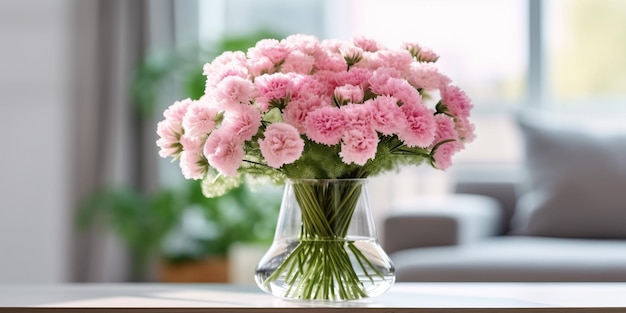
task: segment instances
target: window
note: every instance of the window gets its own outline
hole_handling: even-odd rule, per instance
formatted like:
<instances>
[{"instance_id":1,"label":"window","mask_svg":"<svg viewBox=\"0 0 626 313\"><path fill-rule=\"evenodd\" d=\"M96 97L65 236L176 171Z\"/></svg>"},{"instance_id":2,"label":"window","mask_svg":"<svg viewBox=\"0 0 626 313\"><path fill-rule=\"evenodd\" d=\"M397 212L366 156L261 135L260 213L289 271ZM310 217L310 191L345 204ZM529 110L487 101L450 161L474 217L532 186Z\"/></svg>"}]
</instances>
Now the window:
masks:
<instances>
[{"instance_id":1,"label":"window","mask_svg":"<svg viewBox=\"0 0 626 313\"><path fill-rule=\"evenodd\" d=\"M432 48L442 56L436 64L470 95L479 107L492 109L517 106L523 99L528 55L527 42L527 7L525 1L518 0L510 1L486 0L474 1L452 0L445 1L435 0L410 1L404 0L389 0L384 2L373 0L351 0L353 24L351 35L365 34L370 37L376 38L391 46L399 46L405 41L414 41Z\"/></svg>"},{"instance_id":2,"label":"window","mask_svg":"<svg viewBox=\"0 0 626 313\"><path fill-rule=\"evenodd\" d=\"M552 0L545 3L545 47L548 102L561 111L597 110L601 106L601 110L614 111L623 111L626 107L626 2L618 0Z\"/></svg>"}]
</instances>

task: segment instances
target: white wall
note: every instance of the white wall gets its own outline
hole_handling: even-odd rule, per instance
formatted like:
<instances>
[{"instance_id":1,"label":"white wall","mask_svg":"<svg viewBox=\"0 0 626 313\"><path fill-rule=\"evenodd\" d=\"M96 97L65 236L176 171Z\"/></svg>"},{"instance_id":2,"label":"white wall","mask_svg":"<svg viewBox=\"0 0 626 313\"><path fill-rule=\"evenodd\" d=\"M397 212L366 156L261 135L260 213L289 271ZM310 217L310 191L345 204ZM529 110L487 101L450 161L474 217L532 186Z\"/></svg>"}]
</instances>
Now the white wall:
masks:
<instances>
[{"instance_id":1,"label":"white wall","mask_svg":"<svg viewBox=\"0 0 626 313\"><path fill-rule=\"evenodd\" d=\"M68 237L71 225L69 215L68 186L70 182L69 171L69 102L68 50L70 13L72 6L71 0L0 0L0 149L0 283L29 282L48 283L66 281L68 277L69 245Z\"/></svg>"}]
</instances>

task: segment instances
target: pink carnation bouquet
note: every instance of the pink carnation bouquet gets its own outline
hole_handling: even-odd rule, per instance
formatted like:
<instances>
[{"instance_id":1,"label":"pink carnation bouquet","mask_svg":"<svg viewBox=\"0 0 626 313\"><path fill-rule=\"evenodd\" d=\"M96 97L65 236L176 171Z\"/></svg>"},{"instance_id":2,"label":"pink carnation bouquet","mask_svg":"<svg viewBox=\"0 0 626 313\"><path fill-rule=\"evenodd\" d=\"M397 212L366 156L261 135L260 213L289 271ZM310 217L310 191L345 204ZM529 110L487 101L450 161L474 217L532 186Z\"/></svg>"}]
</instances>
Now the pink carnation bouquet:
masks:
<instances>
[{"instance_id":1,"label":"pink carnation bouquet","mask_svg":"<svg viewBox=\"0 0 626 313\"><path fill-rule=\"evenodd\" d=\"M364 178L405 165L416 165L425 161L436 168L444 170L450 166L452 156L474 138L473 126L468 119L472 104L467 95L432 64L439 58L432 50L413 44L406 44L401 49L390 49L371 39L356 38L350 42L331 40L320 41L313 36L292 35L283 40L264 39L246 52L226 52L205 65L206 85L205 94L199 99L177 101L164 112L165 119L157 125L159 154L179 160L183 175L189 179L204 179L208 196L215 196L237 185L246 174L268 176L278 181L284 178L334 179L339 178ZM227 183L226 189L211 186Z\"/></svg>"},{"instance_id":2,"label":"pink carnation bouquet","mask_svg":"<svg viewBox=\"0 0 626 313\"><path fill-rule=\"evenodd\" d=\"M244 177L266 177L277 183L287 179L325 179L366 178L407 165L426 164L445 171L452 163L450 158L474 138L474 128L469 119L471 104L470 98L434 65L439 56L431 50L414 43L408 43L397 49L387 48L377 41L366 38L356 38L351 41L322 40L306 35L292 35L282 40L263 39L246 52L225 52L203 67L206 83L205 94L199 99L177 101L164 112L165 119L157 125L159 154L163 157L171 157L179 162L182 173L188 179L202 180L203 190L208 197L218 196L241 183ZM302 210L309 205L301 201Z\"/></svg>"}]
</instances>

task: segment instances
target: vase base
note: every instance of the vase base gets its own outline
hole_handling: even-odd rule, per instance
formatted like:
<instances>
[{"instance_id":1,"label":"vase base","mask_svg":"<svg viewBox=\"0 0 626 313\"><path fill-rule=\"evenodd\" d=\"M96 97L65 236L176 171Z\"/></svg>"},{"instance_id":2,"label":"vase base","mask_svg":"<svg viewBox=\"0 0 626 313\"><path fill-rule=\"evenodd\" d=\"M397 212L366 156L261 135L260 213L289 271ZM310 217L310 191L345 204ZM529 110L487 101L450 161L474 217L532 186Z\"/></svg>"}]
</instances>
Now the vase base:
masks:
<instances>
[{"instance_id":1,"label":"vase base","mask_svg":"<svg viewBox=\"0 0 626 313\"><path fill-rule=\"evenodd\" d=\"M278 297L301 301L330 302L337 301L356 300L378 296L386 292L395 283L395 270L392 264L376 240L370 239L350 239L325 241L321 240L307 241L292 240L274 243L257 268L255 279L259 287L266 292Z\"/></svg>"}]
</instances>

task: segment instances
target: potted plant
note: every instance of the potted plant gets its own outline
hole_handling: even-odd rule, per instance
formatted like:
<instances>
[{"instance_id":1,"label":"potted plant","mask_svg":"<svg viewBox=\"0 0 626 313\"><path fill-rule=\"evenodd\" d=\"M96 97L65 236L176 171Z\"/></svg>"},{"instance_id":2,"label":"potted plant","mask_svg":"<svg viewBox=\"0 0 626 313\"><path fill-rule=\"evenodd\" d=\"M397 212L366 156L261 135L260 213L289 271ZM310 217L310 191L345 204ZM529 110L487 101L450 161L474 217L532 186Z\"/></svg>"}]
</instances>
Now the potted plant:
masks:
<instances>
[{"instance_id":1,"label":"potted plant","mask_svg":"<svg viewBox=\"0 0 626 313\"><path fill-rule=\"evenodd\" d=\"M154 256L159 259L159 280L178 282L189 281L205 281L228 282L228 263L227 256L231 246L236 243L270 244L280 203L279 190L266 188L263 192L253 196L249 186L241 186L218 198L203 197L199 182L190 181L177 188L166 188L152 194L144 194L130 187L114 186L103 188L89 197L82 205L78 215L79 223L83 228L90 226L97 220L112 228L129 249L131 256L133 277L139 279Z\"/></svg>"},{"instance_id":2,"label":"potted plant","mask_svg":"<svg viewBox=\"0 0 626 313\"><path fill-rule=\"evenodd\" d=\"M280 203L280 196L281 190L265 185L262 192L255 193L247 186L242 186L234 189L223 196L211 199L204 198L199 184L195 183L189 191L188 200L185 204L177 222L163 238L160 247L161 259L158 276L160 280L168 282L227 282L232 280L229 274L232 262L228 257L232 247L244 243L254 246L261 245L268 248L274 233L275 223ZM250 268L250 278L253 274L253 268Z\"/></svg>"},{"instance_id":3,"label":"potted plant","mask_svg":"<svg viewBox=\"0 0 626 313\"><path fill-rule=\"evenodd\" d=\"M83 201L77 216L79 226L84 229L99 219L106 226L112 228L128 248L131 254L131 275L133 280L141 280L149 263L155 256L160 255L159 277L167 281L204 281L211 280L224 281L228 278L222 274L228 271L226 256L230 247L237 242L270 243L280 203L279 192L268 190L264 193L267 197L252 196L248 185L237 188L221 197L210 199L203 196L199 181L190 181L176 187L163 188L153 193L147 193L129 186L109 186L98 190ZM260 31L255 34L225 38L208 49L195 45L168 52L155 52L147 55L137 70L130 89L138 110L148 119L154 114L159 92L165 79L175 79L181 83L186 97L196 99L204 93L205 78L199 65L224 51L244 51L261 38L277 37L269 31ZM214 272L208 271L209 275L201 275L207 271L206 266L215 264L222 267ZM194 275L188 275L184 273L193 271Z\"/></svg>"}]
</instances>

